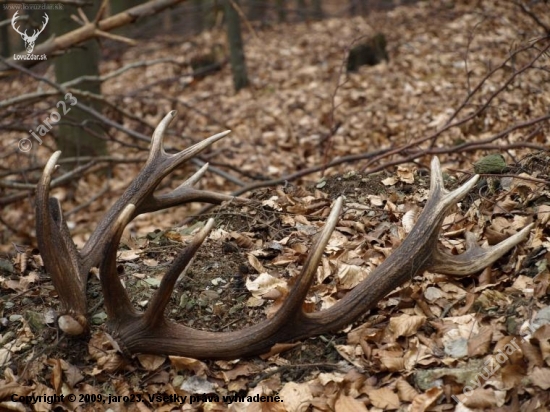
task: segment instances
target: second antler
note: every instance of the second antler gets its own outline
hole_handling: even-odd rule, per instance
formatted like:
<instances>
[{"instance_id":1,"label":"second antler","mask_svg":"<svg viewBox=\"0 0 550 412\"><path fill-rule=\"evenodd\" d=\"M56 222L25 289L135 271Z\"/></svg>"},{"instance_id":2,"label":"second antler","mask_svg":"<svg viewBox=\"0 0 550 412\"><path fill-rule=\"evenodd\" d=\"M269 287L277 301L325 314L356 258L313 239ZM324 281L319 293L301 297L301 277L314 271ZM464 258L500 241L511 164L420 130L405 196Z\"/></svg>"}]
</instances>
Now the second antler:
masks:
<instances>
[{"instance_id":1,"label":"second antler","mask_svg":"<svg viewBox=\"0 0 550 412\"><path fill-rule=\"evenodd\" d=\"M212 218L174 261L144 312L138 312L133 306L116 270L116 258L119 242L125 227L137 214L170 206L176 203L152 195L154 188L139 192L143 197L127 192L116 204L116 216L109 215L109 223L102 222L98 241L91 246L102 258L100 265L100 277L108 319L108 330L126 353L139 353L179 355L197 358L229 359L266 353L276 343L301 339L311 336L340 329L355 321L387 294L418 274L428 270L443 274L460 276L477 272L490 265L527 237L533 223L497 245L484 249L478 246L472 234L467 235L467 250L461 255L451 255L438 247L439 232L446 213L473 188L478 179L477 175L451 193L444 188L442 174L438 158L433 158L431 165L430 196L415 226L399 247L361 283L330 308L319 312L307 313L302 310L302 305L310 287L327 243L337 223L343 204L342 197L336 200L324 227L311 247L311 251L293 288L277 313L271 318L250 327L230 332L211 332L198 330L170 322L165 318L164 313L177 280L208 234L213 224ZM168 167L170 156L159 149L162 145L162 132L173 117L171 113L160 124L153 139L150 158L144 169L151 168L153 174L161 176L158 181L175 168ZM57 270L55 255L43 256L52 252L41 249L47 271ZM55 231L74 256L76 251L66 230ZM55 206L52 210L55 216L48 222L62 228L59 207ZM219 138L215 136L199 144L201 149L190 148L183 152L195 153ZM47 170L51 170L57 158L48 163ZM43 177L42 184L49 185Z\"/></svg>"}]
</instances>

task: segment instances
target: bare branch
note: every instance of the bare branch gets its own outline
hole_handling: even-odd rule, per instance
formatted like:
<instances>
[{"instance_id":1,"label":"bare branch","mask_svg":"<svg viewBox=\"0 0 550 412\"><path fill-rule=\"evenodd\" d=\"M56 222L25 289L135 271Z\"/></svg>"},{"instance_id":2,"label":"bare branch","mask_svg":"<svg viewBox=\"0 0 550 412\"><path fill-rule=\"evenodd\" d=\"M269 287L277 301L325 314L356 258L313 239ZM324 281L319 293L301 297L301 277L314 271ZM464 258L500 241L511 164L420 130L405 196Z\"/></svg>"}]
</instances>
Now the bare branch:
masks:
<instances>
[{"instance_id":1,"label":"bare branch","mask_svg":"<svg viewBox=\"0 0 550 412\"><path fill-rule=\"evenodd\" d=\"M153 0L134 7L96 22L90 22L79 28L70 32L46 41L36 46L34 50L34 54L44 54L49 57L54 53L64 50L91 39L100 36L102 32L108 32L119 27L132 23L138 19L154 14L183 2L184 0ZM21 62L24 67L31 67L38 62L30 59ZM4 61L4 66L0 65L0 71L4 71L11 66ZM13 58L9 58L6 62L13 63Z\"/></svg>"}]
</instances>

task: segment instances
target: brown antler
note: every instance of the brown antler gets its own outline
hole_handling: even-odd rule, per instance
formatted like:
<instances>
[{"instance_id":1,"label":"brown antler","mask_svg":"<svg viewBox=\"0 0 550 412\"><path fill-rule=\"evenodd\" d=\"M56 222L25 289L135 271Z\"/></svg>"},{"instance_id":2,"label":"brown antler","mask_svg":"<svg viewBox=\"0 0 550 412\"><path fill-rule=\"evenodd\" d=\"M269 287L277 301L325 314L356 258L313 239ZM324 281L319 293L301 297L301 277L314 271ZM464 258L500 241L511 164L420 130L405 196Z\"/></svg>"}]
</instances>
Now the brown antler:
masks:
<instances>
[{"instance_id":1,"label":"brown antler","mask_svg":"<svg viewBox=\"0 0 550 412\"><path fill-rule=\"evenodd\" d=\"M163 147L163 136L166 128L175 116L175 111L171 111L160 123L153 134L148 160L139 174L116 203L110 208L80 252L73 243L58 200L49 196L51 179L61 152L55 152L47 163L37 187L36 206L36 224L37 240L45 266L51 277L60 299L62 308L59 324L61 329L68 334L79 335L88 328L86 316L87 309L86 292L87 277L91 268L99 265L105 245L111 241L112 228L122 210L129 204L133 205L131 218L143 213L159 210L192 201L200 201L218 204L234 197L196 189L191 186L206 172L208 165L204 166L185 182L170 193L155 196L154 191L165 176L215 142L227 135L229 131L223 132L210 137L176 154L167 154Z\"/></svg>"},{"instance_id":2,"label":"brown antler","mask_svg":"<svg viewBox=\"0 0 550 412\"><path fill-rule=\"evenodd\" d=\"M491 264L526 237L533 225L529 225L503 242L484 250L473 243L473 234L467 237L468 250L460 256L452 256L438 249L439 231L445 215L454 204L465 196L478 180L478 175L452 192L445 190L439 161L434 157L431 166L431 193L426 205L416 225L401 245L365 280L329 309L313 313L302 312L302 304L310 287L325 247L336 225L343 203L342 197L336 200L326 224L314 244L294 287L274 317L242 330L230 332L207 332L172 323L165 319L164 312L176 281L206 237L213 223L209 221L175 260L166 274L144 313L138 313L133 306L116 272L116 255L119 241L124 228L135 214L135 205L129 202L110 229L108 238L113 239L104 245L104 258L100 267L101 282L108 316L108 328L121 347L128 353L168 354L202 358L231 359L265 353L276 343L300 339L314 335L339 329L356 320L392 290L426 270L435 270L441 273L459 275L476 272Z\"/></svg>"}]
</instances>

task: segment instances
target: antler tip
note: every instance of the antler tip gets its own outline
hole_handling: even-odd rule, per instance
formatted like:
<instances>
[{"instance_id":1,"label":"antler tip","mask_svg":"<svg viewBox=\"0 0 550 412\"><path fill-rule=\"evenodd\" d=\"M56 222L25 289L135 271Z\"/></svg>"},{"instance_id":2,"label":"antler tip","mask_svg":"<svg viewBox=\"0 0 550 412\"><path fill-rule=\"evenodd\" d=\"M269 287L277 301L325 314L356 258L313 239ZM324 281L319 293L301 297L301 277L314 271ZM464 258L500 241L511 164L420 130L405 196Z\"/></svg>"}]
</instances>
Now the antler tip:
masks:
<instances>
[{"instance_id":1,"label":"antler tip","mask_svg":"<svg viewBox=\"0 0 550 412\"><path fill-rule=\"evenodd\" d=\"M221 132L211 136L202 141L195 145L196 146L198 147L199 145L206 144L206 146L210 145L216 141L221 139L231 133L231 130L227 130L222 132Z\"/></svg>"},{"instance_id":2,"label":"antler tip","mask_svg":"<svg viewBox=\"0 0 550 412\"><path fill-rule=\"evenodd\" d=\"M535 223L533 222L531 223L518 232L523 240L534 226L535 226Z\"/></svg>"},{"instance_id":3,"label":"antler tip","mask_svg":"<svg viewBox=\"0 0 550 412\"><path fill-rule=\"evenodd\" d=\"M336 209L340 210L341 209L343 204L344 198L343 196L339 196L336 200L334 204L333 208Z\"/></svg>"},{"instance_id":4,"label":"antler tip","mask_svg":"<svg viewBox=\"0 0 550 412\"><path fill-rule=\"evenodd\" d=\"M215 220L214 218L209 218L206 224L205 225L205 230L210 231L212 228L214 224Z\"/></svg>"},{"instance_id":5,"label":"antler tip","mask_svg":"<svg viewBox=\"0 0 550 412\"><path fill-rule=\"evenodd\" d=\"M41 184L49 186L49 181L50 183L52 173L56 170L58 160L61 155L62 151L56 151L51 155L44 168L41 180Z\"/></svg>"}]
</instances>

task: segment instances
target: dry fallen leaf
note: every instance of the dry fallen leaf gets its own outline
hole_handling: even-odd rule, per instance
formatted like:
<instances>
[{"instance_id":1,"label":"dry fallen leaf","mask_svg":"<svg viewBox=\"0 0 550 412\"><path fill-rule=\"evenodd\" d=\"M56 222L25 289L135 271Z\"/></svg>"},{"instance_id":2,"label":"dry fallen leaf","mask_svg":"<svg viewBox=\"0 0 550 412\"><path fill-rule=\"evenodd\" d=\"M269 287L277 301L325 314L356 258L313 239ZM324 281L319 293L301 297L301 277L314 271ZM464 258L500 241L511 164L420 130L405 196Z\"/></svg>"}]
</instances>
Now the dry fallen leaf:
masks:
<instances>
[{"instance_id":1,"label":"dry fallen leaf","mask_svg":"<svg viewBox=\"0 0 550 412\"><path fill-rule=\"evenodd\" d=\"M287 285L285 281L281 279L276 278L272 276L267 273L262 273L255 279L251 281L249 277L246 282L246 287L251 293L253 297L258 298L262 298L263 295L274 289L282 288L283 290L287 289Z\"/></svg>"},{"instance_id":2,"label":"dry fallen leaf","mask_svg":"<svg viewBox=\"0 0 550 412\"><path fill-rule=\"evenodd\" d=\"M207 365L197 359L179 356L169 356L169 359L173 367L177 370L186 370L193 371L195 375L200 376L205 376L209 373L209 369Z\"/></svg>"},{"instance_id":3,"label":"dry fallen leaf","mask_svg":"<svg viewBox=\"0 0 550 412\"><path fill-rule=\"evenodd\" d=\"M335 405L335 411L363 412L367 412L368 410L365 404L353 398L353 397L340 394L337 399Z\"/></svg>"},{"instance_id":4,"label":"dry fallen leaf","mask_svg":"<svg viewBox=\"0 0 550 412\"><path fill-rule=\"evenodd\" d=\"M423 412L427 410L438 400L443 392L442 389L434 387L428 390L424 393L418 396L413 400L410 411L413 412Z\"/></svg>"},{"instance_id":5,"label":"dry fallen leaf","mask_svg":"<svg viewBox=\"0 0 550 412\"><path fill-rule=\"evenodd\" d=\"M397 380L396 385L397 391L399 398L402 402L412 402L419 394L406 380L401 378Z\"/></svg>"},{"instance_id":6,"label":"dry fallen leaf","mask_svg":"<svg viewBox=\"0 0 550 412\"><path fill-rule=\"evenodd\" d=\"M145 369L149 371L153 371L157 369L165 362L166 358L166 356L147 355L143 354L138 354L137 357L140 363Z\"/></svg>"},{"instance_id":7,"label":"dry fallen leaf","mask_svg":"<svg viewBox=\"0 0 550 412\"><path fill-rule=\"evenodd\" d=\"M420 327L424 324L426 320L426 316L420 316L416 315L412 316L406 315L400 315L402 316L392 317L390 320L388 330L393 339L395 339L401 336L405 336L406 337L411 336L417 332Z\"/></svg>"},{"instance_id":8,"label":"dry fallen leaf","mask_svg":"<svg viewBox=\"0 0 550 412\"><path fill-rule=\"evenodd\" d=\"M400 404L398 395L390 389L385 387L378 389L372 389L367 391L367 394L371 403L376 407L386 410L394 410L399 408Z\"/></svg>"},{"instance_id":9,"label":"dry fallen leaf","mask_svg":"<svg viewBox=\"0 0 550 412\"><path fill-rule=\"evenodd\" d=\"M529 379L530 378L534 385L538 386L543 389L546 390L550 389L550 368L543 368L535 367L529 375Z\"/></svg>"},{"instance_id":10,"label":"dry fallen leaf","mask_svg":"<svg viewBox=\"0 0 550 412\"><path fill-rule=\"evenodd\" d=\"M308 410L310 404L313 399L311 391L308 384L304 383L289 382L284 385L279 394L279 395L284 401L284 405L287 411L298 412L304 412Z\"/></svg>"}]
</instances>

